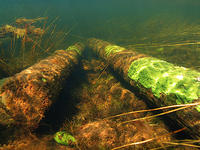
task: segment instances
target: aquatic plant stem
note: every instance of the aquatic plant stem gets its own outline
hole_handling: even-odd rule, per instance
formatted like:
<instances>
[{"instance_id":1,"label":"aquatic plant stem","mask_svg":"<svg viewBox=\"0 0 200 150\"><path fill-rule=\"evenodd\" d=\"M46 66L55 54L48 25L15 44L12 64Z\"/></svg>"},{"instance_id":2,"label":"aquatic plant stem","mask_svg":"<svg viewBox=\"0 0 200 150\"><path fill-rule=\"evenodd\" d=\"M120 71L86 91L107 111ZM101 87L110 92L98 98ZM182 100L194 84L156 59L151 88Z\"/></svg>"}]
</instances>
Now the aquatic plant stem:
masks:
<instances>
[{"instance_id":1,"label":"aquatic plant stem","mask_svg":"<svg viewBox=\"0 0 200 150\"><path fill-rule=\"evenodd\" d=\"M174 105L162 107L151 109L142 110L134 111L129 112L116 115L105 118L106 119L110 119L118 117L127 115L137 113L150 112L160 110L172 108L180 107L191 106L195 106L200 104L200 103L192 103L190 104L186 104Z\"/></svg>"},{"instance_id":2,"label":"aquatic plant stem","mask_svg":"<svg viewBox=\"0 0 200 150\"><path fill-rule=\"evenodd\" d=\"M144 120L156 117L160 116L174 112L188 108L194 106L199 105L200 103L198 103L194 105L190 105L183 107L179 108L164 112L154 115L146 117L134 119L132 120L122 122L121 124L132 122L142 120Z\"/></svg>"},{"instance_id":3,"label":"aquatic plant stem","mask_svg":"<svg viewBox=\"0 0 200 150\"><path fill-rule=\"evenodd\" d=\"M132 143L128 144L113 148L112 150L115 150L127 147L134 146L135 145L147 143L152 141L158 139L167 135L170 135L178 133L186 129L187 128L183 128L178 130L177 130L167 134L164 134L164 135L149 139L142 141Z\"/></svg>"}]
</instances>

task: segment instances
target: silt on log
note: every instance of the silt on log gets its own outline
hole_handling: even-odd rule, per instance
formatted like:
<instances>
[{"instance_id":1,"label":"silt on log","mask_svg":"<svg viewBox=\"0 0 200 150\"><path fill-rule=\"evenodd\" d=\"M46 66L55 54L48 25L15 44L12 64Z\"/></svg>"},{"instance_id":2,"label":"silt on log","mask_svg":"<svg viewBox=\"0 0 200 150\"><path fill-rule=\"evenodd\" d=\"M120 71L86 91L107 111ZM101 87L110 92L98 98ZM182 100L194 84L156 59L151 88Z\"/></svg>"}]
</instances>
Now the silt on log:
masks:
<instances>
[{"instance_id":1,"label":"silt on log","mask_svg":"<svg viewBox=\"0 0 200 150\"><path fill-rule=\"evenodd\" d=\"M63 82L69 75L75 66L77 64L82 52L84 49L84 45L81 43L77 43L69 47L65 50L59 50L55 51L52 55L40 61L34 65L15 75L6 80L3 84L0 89L1 100L0 103L2 104L1 108L4 107L2 110L7 111L7 115L12 118L13 123L18 125L22 125L29 128L35 128L43 117L45 112L51 105L55 101L56 97L59 93L63 86ZM8 118L6 121L5 118L3 122L8 124Z\"/></svg>"},{"instance_id":2,"label":"silt on log","mask_svg":"<svg viewBox=\"0 0 200 150\"><path fill-rule=\"evenodd\" d=\"M196 71L187 68L176 66L172 64L162 60L142 54L127 49L110 43L99 39L92 38L88 40L89 47L94 51L102 58L119 74L134 87L138 89L144 95L150 100L150 102L159 107L164 106L187 104L194 103L193 107L189 107L176 112L169 116L176 120L179 125L187 128L193 138L200 138L200 83L199 79L200 77L200 73Z\"/></svg>"}]
</instances>

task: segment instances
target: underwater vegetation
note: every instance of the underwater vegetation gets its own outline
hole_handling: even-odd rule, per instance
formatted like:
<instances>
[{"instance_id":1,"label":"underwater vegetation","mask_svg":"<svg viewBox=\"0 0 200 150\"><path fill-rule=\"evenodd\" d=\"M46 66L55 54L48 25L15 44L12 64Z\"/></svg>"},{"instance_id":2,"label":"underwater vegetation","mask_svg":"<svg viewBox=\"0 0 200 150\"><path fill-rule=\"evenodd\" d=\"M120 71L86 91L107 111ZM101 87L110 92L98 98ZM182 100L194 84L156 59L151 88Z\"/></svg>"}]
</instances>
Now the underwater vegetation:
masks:
<instances>
[{"instance_id":1,"label":"underwater vegetation","mask_svg":"<svg viewBox=\"0 0 200 150\"><path fill-rule=\"evenodd\" d=\"M24 18L19 18L14 22L10 24L4 25L0 28L0 77L6 77L11 76L10 81L0 80L1 93L0 94L0 110L3 114L0 118L10 125L10 130L2 128L1 141L1 149L4 150L36 149L41 150L57 149L70 150L86 150L149 149L196 149L200 148L198 135L199 135L199 103L199 67L199 44L198 39L200 34L196 31L200 29L199 25L185 23L182 19L172 18L170 25L166 23L162 16L151 17L145 22L135 25L141 29L139 31L137 27L134 31L131 23L128 24L126 18L121 18L121 23L116 19L107 20L103 26L93 26L89 32L102 32L98 36L121 45L120 46L96 39L89 39L89 44L84 53L75 44L69 47L65 50L57 50L61 48L66 49L66 33L56 30L56 19L49 23L47 17L42 17L30 19ZM49 116L49 110L53 112L60 111L66 111L70 117L65 119L59 127L55 129L50 124L42 121L49 117L56 124L61 116L53 117ZM59 106L55 108L51 105L59 104L60 99L55 96L61 93L67 93L72 97L63 99L70 102L67 106L61 106L66 110L61 110ZM48 129L52 131L44 134L36 132L37 128L41 128L43 122ZM70 82L68 89L63 89L66 77L70 80L80 80L79 84ZM76 112L71 112L70 108L72 104L76 108ZM76 73L69 77L72 72L72 68L78 70ZM81 61L73 57L74 54L81 58ZM113 28L108 28L107 24L112 24ZM20 125L25 126L26 130L22 129ZM177 67L176 64L184 66L185 67ZM5 106L10 109L6 112ZM116 24L122 29L118 32L119 29ZM79 68L75 68L79 62ZM12 126L13 122L18 126ZM8 102L4 101L7 96ZM9 115L14 116L11 120ZM95 55L90 49L97 53ZM19 129L21 132L14 132ZM144 96L146 92L147 100ZM87 40L82 37L84 42ZM91 58L87 55L92 54ZM190 69L183 68L188 66ZM126 33L130 33L128 37ZM98 54L101 58L97 57ZM131 84L134 88L130 87Z\"/></svg>"},{"instance_id":2,"label":"underwater vegetation","mask_svg":"<svg viewBox=\"0 0 200 150\"><path fill-rule=\"evenodd\" d=\"M199 137L199 110L200 84L198 80L199 73L182 67L174 66L174 65L158 59L152 58L148 56L135 52L131 50L123 49L119 47L119 51L115 49L117 46L101 40L92 38L88 40L89 42L89 47L92 49L102 58L117 72L123 77L123 79L129 82L131 86L132 86L139 90L141 94L145 95L154 105L161 106L167 106L181 104L186 104L185 108L193 106L197 106L196 109L186 109L180 112L177 112L174 118L177 118L174 120L181 120L183 121L178 121L182 127L187 126L191 133L191 136L198 139ZM134 120L126 121L126 123L139 120L138 118ZM173 113L174 110L168 111ZM184 108L180 108L176 110L183 109ZM189 103L193 102L193 104ZM166 112L162 114L166 114Z\"/></svg>"},{"instance_id":3,"label":"underwater vegetation","mask_svg":"<svg viewBox=\"0 0 200 150\"><path fill-rule=\"evenodd\" d=\"M18 18L11 24L7 24L0 27L0 63L1 77L3 76L5 77L13 75L32 65L38 61L52 53L56 49L57 49L61 46L66 47L66 43L65 45L64 42L66 35L63 31L56 31L56 27L55 23L57 19L56 17L52 22L48 22L48 17L42 17L38 18L31 19L23 18Z\"/></svg>"},{"instance_id":4,"label":"underwater vegetation","mask_svg":"<svg viewBox=\"0 0 200 150\"><path fill-rule=\"evenodd\" d=\"M157 65L162 65L161 70L167 66L174 67L166 62L137 53L107 42L93 38L89 40L89 47L95 51L99 52L101 57L105 57L103 61L95 57L95 53L91 58L83 55L88 54L81 51L81 47L76 44L69 47L66 51L62 50L55 51L55 53L32 66L11 78L11 80L3 84L1 90L8 94L7 98L14 96L9 100L15 100L15 103L12 103L13 107L17 106L18 110L10 109L10 113L14 111L16 121L23 123L27 121L28 125L36 127L43 117L44 113L48 107L43 107L44 104L52 103L54 99L52 96L56 94L61 89L62 77L59 78L59 72L64 73L66 71L70 71L72 67L70 63L77 62L73 60L72 54L82 55L78 70L83 73L76 72L72 76L74 80L81 80L82 82L75 86L69 85L69 89L73 87L68 94L72 96L64 101L70 101L70 105L76 106L76 113L73 114L71 119L65 119L60 128L43 136L35 134L31 129L27 132L18 134L11 132L15 138L2 145L2 149L11 149L16 145L16 149L34 148L43 149L72 149L70 150L87 149L95 150L102 149L114 150L121 149L195 149L199 147L198 140L187 138L188 128L179 125L175 129L167 125L172 121L169 117L158 118L155 116L165 115L182 109L191 108L197 105L188 105L160 107L152 109L145 99L137 94L137 90L128 86L126 82L120 81L117 72L124 74L123 78L128 79L129 68L141 73L137 70L129 66L133 63L135 63L139 60L143 61L153 60L163 63ZM31 83L25 82L19 84L25 89L21 91L13 88L14 86L9 87L10 83L18 83L18 81L12 79L22 79L18 77L24 73L30 73L37 70L28 71L35 67L38 69L43 69L36 80L27 75L25 79ZM144 86L140 92L146 92L151 100L155 93L149 93L153 91L147 91ZM179 115L184 114L188 112L192 114L194 112L198 116L195 108L188 111L181 111ZM46 91L47 96L39 95L35 91ZM63 63L69 65L64 72L62 70ZM32 96L33 105L27 100L28 96ZM9 108L9 103L5 103L6 99L3 96L2 102ZM19 96L25 96L25 99L18 100ZM163 110L163 112L154 113L155 110ZM111 68L113 62L115 73ZM151 68L152 63L145 64ZM44 63L43 67L36 67ZM52 67L45 67L48 63ZM40 147L35 146L37 142ZM16 96L14 91L18 91ZM42 99L37 100L37 96ZM28 120L31 116L33 120ZM28 93L23 94L24 90ZM110 59L110 62L104 61ZM177 135L182 138L176 138ZM198 131L197 127L194 131ZM160 100L164 99L161 96ZM49 93L50 89L53 91ZM3 92L1 96L5 95ZM22 118L22 122L19 119ZM191 119L193 120L194 115Z\"/></svg>"}]
</instances>

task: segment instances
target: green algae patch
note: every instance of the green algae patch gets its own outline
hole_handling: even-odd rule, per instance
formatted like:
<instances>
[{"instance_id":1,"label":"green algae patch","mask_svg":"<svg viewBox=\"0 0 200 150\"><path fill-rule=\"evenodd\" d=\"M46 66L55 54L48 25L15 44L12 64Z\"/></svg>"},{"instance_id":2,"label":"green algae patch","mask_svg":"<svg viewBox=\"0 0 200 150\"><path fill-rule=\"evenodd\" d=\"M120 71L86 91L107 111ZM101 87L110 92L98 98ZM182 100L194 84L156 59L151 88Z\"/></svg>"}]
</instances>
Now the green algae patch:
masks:
<instances>
[{"instance_id":1,"label":"green algae patch","mask_svg":"<svg viewBox=\"0 0 200 150\"><path fill-rule=\"evenodd\" d=\"M120 52L124 50L125 50L125 48L115 45L109 45L105 47L105 52L108 57L111 53L113 53Z\"/></svg>"},{"instance_id":2,"label":"green algae patch","mask_svg":"<svg viewBox=\"0 0 200 150\"><path fill-rule=\"evenodd\" d=\"M42 79L43 82L47 82L47 79L43 78Z\"/></svg>"},{"instance_id":3,"label":"green algae patch","mask_svg":"<svg viewBox=\"0 0 200 150\"><path fill-rule=\"evenodd\" d=\"M63 131L60 131L56 133L54 137L54 139L57 143L68 146L71 145L75 144L76 143L76 139L71 135L70 134Z\"/></svg>"},{"instance_id":4,"label":"green algae patch","mask_svg":"<svg viewBox=\"0 0 200 150\"><path fill-rule=\"evenodd\" d=\"M200 97L200 81L198 80L200 76L199 72L182 67L176 66L172 64L165 61L154 58L148 57L144 58L142 58L132 62L128 71L128 76L130 79L135 81L139 83L143 86L148 89L151 89L154 96L158 98L163 94L168 96L173 95L175 96L176 100L175 104L191 103L192 102ZM200 111L199 105L196 110Z\"/></svg>"},{"instance_id":5,"label":"green algae patch","mask_svg":"<svg viewBox=\"0 0 200 150\"><path fill-rule=\"evenodd\" d=\"M163 52L164 50L164 48L162 47L158 48L155 50L158 52Z\"/></svg>"},{"instance_id":6,"label":"green algae patch","mask_svg":"<svg viewBox=\"0 0 200 150\"><path fill-rule=\"evenodd\" d=\"M81 52L79 48L74 45L73 46L69 46L66 50L66 51L71 50L75 50L80 56L81 54Z\"/></svg>"}]
</instances>

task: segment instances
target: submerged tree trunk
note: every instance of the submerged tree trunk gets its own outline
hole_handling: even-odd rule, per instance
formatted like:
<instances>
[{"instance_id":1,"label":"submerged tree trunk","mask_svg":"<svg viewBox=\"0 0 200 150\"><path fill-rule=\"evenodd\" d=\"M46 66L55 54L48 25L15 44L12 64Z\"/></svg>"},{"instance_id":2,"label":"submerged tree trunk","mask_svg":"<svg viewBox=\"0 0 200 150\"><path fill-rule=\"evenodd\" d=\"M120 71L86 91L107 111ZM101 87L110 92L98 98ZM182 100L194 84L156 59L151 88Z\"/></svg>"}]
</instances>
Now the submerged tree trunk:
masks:
<instances>
[{"instance_id":1,"label":"submerged tree trunk","mask_svg":"<svg viewBox=\"0 0 200 150\"><path fill-rule=\"evenodd\" d=\"M29 128L35 128L43 117L45 112L55 100L56 97L61 89L63 85L63 81L67 78L76 64L77 64L82 52L84 49L84 45L81 43L76 43L75 45L71 46L65 50L59 50L55 51L52 55L40 61L36 64L13 76L9 78L1 85L0 90L0 123L4 125L8 125L13 124L22 125ZM9 120L13 122L9 123Z\"/></svg>"},{"instance_id":2,"label":"submerged tree trunk","mask_svg":"<svg viewBox=\"0 0 200 150\"><path fill-rule=\"evenodd\" d=\"M116 45L97 39L93 38L88 40L89 46L92 49L102 58L107 61L107 63L127 81L134 87L136 87L143 94L148 97L151 102L159 107L161 106L165 106L182 104L195 103L195 104L191 105L196 107L186 106L180 111L178 111L172 115L169 115L174 119L176 119L178 124L189 129L191 136L195 138L200 138L200 104L200 85L200 79L199 81L200 74L199 72L182 67L179 67L165 61L132 51Z\"/></svg>"}]
</instances>

